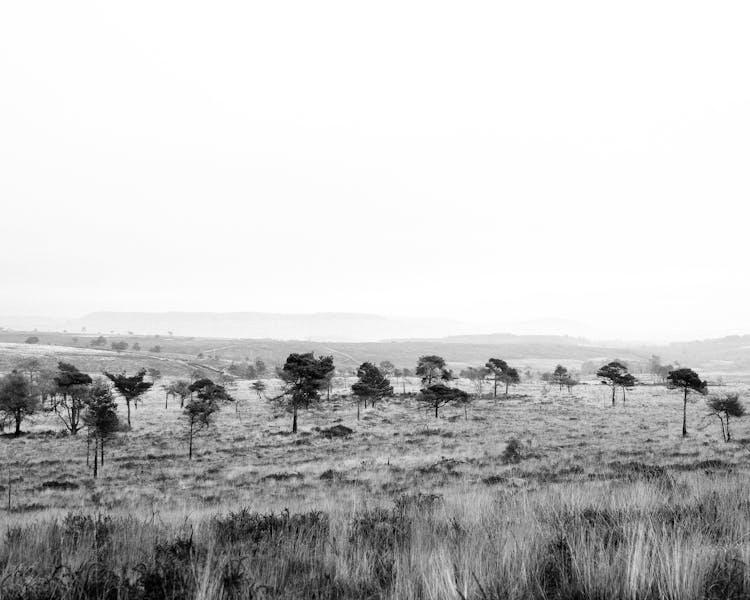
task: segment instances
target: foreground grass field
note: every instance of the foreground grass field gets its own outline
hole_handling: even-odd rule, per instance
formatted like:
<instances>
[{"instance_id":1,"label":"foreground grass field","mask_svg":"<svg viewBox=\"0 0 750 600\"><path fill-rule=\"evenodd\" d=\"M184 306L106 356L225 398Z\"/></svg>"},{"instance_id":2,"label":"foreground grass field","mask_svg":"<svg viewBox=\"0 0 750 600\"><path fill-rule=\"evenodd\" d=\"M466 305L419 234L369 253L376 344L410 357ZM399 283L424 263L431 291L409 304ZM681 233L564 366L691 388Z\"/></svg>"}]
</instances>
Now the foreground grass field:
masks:
<instances>
[{"instance_id":1,"label":"foreground grass field","mask_svg":"<svg viewBox=\"0 0 750 600\"><path fill-rule=\"evenodd\" d=\"M300 415L300 434L289 435L290 417L259 398L241 381L233 393L240 403L223 408L215 427L196 441L194 460L188 461L178 402L165 409L163 392L154 389L133 415L133 429L110 444L100 478L94 481L86 464L85 436L62 436L52 414L40 416L22 439L1 438L6 474L1 489L12 510L0 513L0 598L23 598L730 598L750 595L750 486L748 482L750 422L733 422L733 444L722 443L718 421L707 416L702 399L688 406L689 438L680 437L682 404L678 395L658 386L641 386L612 409L607 388L594 383L577 387L572 394L532 382L517 387L509 398L476 400L470 408L446 407L438 420L409 393L364 411L359 421L352 400L341 395L347 382L341 380L330 403Z\"/></svg>"}]
</instances>

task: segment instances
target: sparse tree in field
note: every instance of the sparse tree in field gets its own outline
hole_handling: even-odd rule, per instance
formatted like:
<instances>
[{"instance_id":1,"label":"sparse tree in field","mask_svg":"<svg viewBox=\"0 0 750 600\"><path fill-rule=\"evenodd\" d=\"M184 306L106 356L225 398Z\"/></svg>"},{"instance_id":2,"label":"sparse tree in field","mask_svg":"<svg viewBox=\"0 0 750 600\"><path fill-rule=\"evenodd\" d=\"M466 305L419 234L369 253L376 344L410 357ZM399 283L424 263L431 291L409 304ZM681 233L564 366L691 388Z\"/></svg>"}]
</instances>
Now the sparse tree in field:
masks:
<instances>
[{"instance_id":1,"label":"sparse tree in field","mask_svg":"<svg viewBox=\"0 0 750 600\"><path fill-rule=\"evenodd\" d=\"M507 370L508 366L507 362L505 360L496 358L490 358L487 362L485 366L488 369L493 380L493 398L497 398L497 389L498 385L502 380L503 373Z\"/></svg>"},{"instance_id":2,"label":"sparse tree in field","mask_svg":"<svg viewBox=\"0 0 750 600\"><path fill-rule=\"evenodd\" d=\"M261 358L256 358L254 365L255 375L258 379L262 379L266 377L268 371L267 367L265 363Z\"/></svg>"},{"instance_id":3,"label":"sparse tree in field","mask_svg":"<svg viewBox=\"0 0 750 600\"><path fill-rule=\"evenodd\" d=\"M272 400L277 401L283 401L288 411L293 413L292 434L297 432L298 411L320 401L320 391L326 387L335 370L332 356L326 356L317 358L311 353L293 353L288 356L283 367L277 371L285 386L281 394Z\"/></svg>"},{"instance_id":4,"label":"sparse tree in field","mask_svg":"<svg viewBox=\"0 0 750 600\"><path fill-rule=\"evenodd\" d=\"M25 343L28 344L37 344L41 341L40 340L38 336L30 336L26 338Z\"/></svg>"},{"instance_id":5,"label":"sparse tree in field","mask_svg":"<svg viewBox=\"0 0 750 600\"><path fill-rule=\"evenodd\" d=\"M91 340L90 345L93 347L101 347L106 345L106 340L107 339L100 335L100 336L96 337Z\"/></svg>"},{"instance_id":6,"label":"sparse tree in field","mask_svg":"<svg viewBox=\"0 0 750 600\"><path fill-rule=\"evenodd\" d=\"M234 399L226 390L224 386L216 383L208 378L203 378L191 383L188 389L192 393L197 394L198 398L207 399L216 403L233 401Z\"/></svg>"},{"instance_id":7,"label":"sparse tree in field","mask_svg":"<svg viewBox=\"0 0 750 600\"><path fill-rule=\"evenodd\" d=\"M451 371L447 368L445 360L441 357L436 355L427 355L419 357L416 369L416 375L420 377L424 386L429 387L441 381L450 381L453 377Z\"/></svg>"},{"instance_id":8,"label":"sparse tree in field","mask_svg":"<svg viewBox=\"0 0 750 600\"><path fill-rule=\"evenodd\" d=\"M56 373L53 369L40 369L36 376L35 387L41 401L42 409L44 407L48 399L53 399L58 390L55 380ZM50 404L52 406L51 401Z\"/></svg>"},{"instance_id":9,"label":"sparse tree in field","mask_svg":"<svg viewBox=\"0 0 750 600\"><path fill-rule=\"evenodd\" d=\"M615 406L616 396L616 391L617 387L623 387L623 397L625 387L632 387L635 383L635 378L629 373L626 365L618 361L612 361L602 366L597 372L597 376L603 384L610 386L612 389L612 406Z\"/></svg>"},{"instance_id":10,"label":"sparse tree in field","mask_svg":"<svg viewBox=\"0 0 750 600\"><path fill-rule=\"evenodd\" d=\"M149 368L147 371L148 375L151 379L154 384L160 379L161 379L162 375L160 370L156 368Z\"/></svg>"},{"instance_id":11,"label":"sparse tree in field","mask_svg":"<svg viewBox=\"0 0 750 600\"><path fill-rule=\"evenodd\" d=\"M124 373L118 374L104 373L107 378L112 382L117 392L125 399L127 408L127 419L128 427L131 427L131 414L130 405L132 400L137 405L138 399L153 386L153 382L144 381L147 372L143 369L134 375L129 377Z\"/></svg>"},{"instance_id":12,"label":"sparse tree in field","mask_svg":"<svg viewBox=\"0 0 750 600\"><path fill-rule=\"evenodd\" d=\"M661 358L657 355L652 355L649 360L648 367L649 372L654 375L654 381L665 382L668 375L675 367L670 364L665 365L661 363Z\"/></svg>"},{"instance_id":13,"label":"sparse tree in field","mask_svg":"<svg viewBox=\"0 0 750 600\"><path fill-rule=\"evenodd\" d=\"M520 377L517 369L506 365L506 369L501 373L500 379L505 385L505 396L508 397L509 387L511 385L515 385L520 383Z\"/></svg>"},{"instance_id":14,"label":"sparse tree in field","mask_svg":"<svg viewBox=\"0 0 750 600\"><path fill-rule=\"evenodd\" d=\"M35 382L34 377L42 368L41 362L36 357L29 357L27 358L23 358L17 361L15 365L15 370L22 373L25 373L28 377L29 384L33 385Z\"/></svg>"},{"instance_id":15,"label":"sparse tree in field","mask_svg":"<svg viewBox=\"0 0 750 600\"><path fill-rule=\"evenodd\" d=\"M266 384L262 380L258 379L251 384L251 389L257 393L259 401L263 399L263 394L266 389Z\"/></svg>"},{"instance_id":16,"label":"sparse tree in field","mask_svg":"<svg viewBox=\"0 0 750 600\"><path fill-rule=\"evenodd\" d=\"M567 368L562 365L558 364L555 368L552 374L551 382L557 384L562 391L563 386L563 382L569 374Z\"/></svg>"},{"instance_id":17,"label":"sparse tree in field","mask_svg":"<svg viewBox=\"0 0 750 600\"><path fill-rule=\"evenodd\" d=\"M122 341L118 341L116 342L112 342L111 345L111 349L119 353L124 351L127 350L128 346L127 342Z\"/></svg>"},{"instance_id":18,"label":"sparse tree in field","mask_svg":"<svg viewBox=\"0 0 750 600\"><path fill-rule=\"evenodd\" d=\"M703 395L707 394L708 390L707 382L700 379L697 373L689 368L680 368L669 373L667 377L667 385L668 389L678 389L683 391L683 416L682 437L687 436L686 411L687 400L689 392L696 392Z\"/></svg>"},{"instance_id":19,"label":"sparse tree in field","mask_svg":"<svg viewBox=\"0 0 750 600\"><path fill-rule=\"evenodd\" d=\"M182 379L177 379L171 383L168 387L172 396L179 397L180 401L180 408L184 408L185 399L189 397L192 393L190 390L190 382L186 380Z\"/></svg>"},{"instance_id":20,"label":"sparse tree in field","mask_svg":"<svg viewBox=\"0 0 750 600\"><path fill-rule=\"evenodd\" d=\"M379 363L379 367L380 371L385 377L389 377L394 374L395 367L392 362L388 360L384 360Z\"/></svg>"},{"instance_id":21,"label":"sparse tree in field","mask_svg":"<svg viewBox=\"0 0 750 600\"><path fill-rule=\"evenodd\" d=\"M15 430L14 434L17 438L21 433L21 423L26 417L35 413L39 405L39 400L38 395L34 393L31 385L24 376L24 375L17 371L13 371L0 379L0 411L15 422Z\"/></svg>"},{"instance_id":22,"label":"sparse tree in field","mask_svg":"<svg viewBox=\"0 0 750 600\"><path fill-rule=\"evenodd\" d=\"M183 415L186 423L187 434L189 447L189 460L192 460L193 448L193 440L195 435L212 424L213 418L219 409L218 403L208 395L199 392L198 396L189 400L185 406L183 411Z\"/></svg>"},{"instance_id":23,"label":"sparse tree in field","mask_svg":"<svg viewBox=\"0 0 750 600\"><path fill-rule=\"evenodd\" d=\"M402 393L404 394L406 393L405 388L405 380L404 373L402 369L395 368L393 372L393 374L397 381L398 383L400 380L402 387Z\"/></svg>"},{"instance_id":24,"label":"sparse tree in field","mask_svg":"<svg viewBox=\"0 0 750 600\"><path fill-rule=\"evenodd\" d=\"M85 402L86 407L82 417L83 421L89 432L89 439L94 439L94 465L93 474L95 479L98 475L98 458L101 457L101 464L104 465L104 457L105 441L110 439L119 427L119 421L116 411L116 404L110 388L103 380L99 379L94 381L89 389Z\"/></svg>"},{"instance_id":25,"label":"sparse tree in field","mask_svg":"<svg viewBox=\"0 0 750 600\"><path fill-rule=\"evenodd\" d=\"M737 393L730 393L722 396L714 396L708 399L707 402L710 414L714 415L721 421L722 436L725 442L731 442L731 435L729 427L730 417L740 418L746 414L745 408Z\"/></svg>"},{"instance_id":26,"label":"sparse tree in field","mask_svg":"<svg viewBox=\"0 0 750 600\"><path fill-rule=\"evenodd\" d=\"M455 403L457 404L469 402L469 394L460 389L449 387L442 383L437 383L422 389L418 397L418 400L425 403L429 406L434 409L435 418L439 418L439 408L450 403Z\"/></svg>"},{"instance_id":27,"label":"sparse tree in field","mask_svg":"<svg viewBox=\"0 0 750 600\"><path fill-rule=\"evenodd\" d=\"M483 386L491 372L487 367L468 367L460 372L460 376L469 380L475 391L477 398L481 398Z\"/></svg>"},{"instance_id":28,"label":"sparse tree in field","mask_svg":"<svg viewBox=\"0 0 750 600\"><path fill-rule=\"evenodd\" d=\"M358 381L352 385L352 392L356 398L357 410L357 418L360 419L360 401L364 399L366 409L368 398L374 408L376 402L382 399L393 395L393 388L389 380L380 369L370 362L365 362L360 365L357 372Z\"/></svg>"},{"instance_id":29,"label":"sparse tree in field","mask_svg":"<svg viewBox=\"0 0 750 600\"><path fill-rule=\"evenodd\" d=\"M567 388L569 394L571 394L574 387L580 384L579 379L575 376L569 373L562 381L563 385Z\"/></svg>"},{"instance_id":30,"label":"sparse tree in field","mask_svg":"<svg viewBox=\"0 0 750 600\"><path fill-rule=\"evenodd\" d=\"M54 379L57 389L54 406L56 412L72 436L76 435L80 427L81 414L84 407L84 402L88 392L88 387L92 382L91 376L82 372L72 364L60 361L58 365L58 372Z\"/></svg>"},{"instance_id":31,"label":"sparse tree in field","mask_svg":"<svg viewBox=\"0 0 750 600\"><path fill-rule=\"evenodd\" d=\"M154 353L161 353L162 349L160 345L155 345L149 348L149 352Z\"/></svg>"},{"instance_id":32,"label":"sparse tree in field","mask_svg":"<svg viewBox=\"0 0 750 600\"><path fill-rule=\"evenodd\" d=\"M132 350L136 352L137 352L141 351L141 347L139 343L137 342L135 342L132 346Z\"/></svg>"}]
</instances>

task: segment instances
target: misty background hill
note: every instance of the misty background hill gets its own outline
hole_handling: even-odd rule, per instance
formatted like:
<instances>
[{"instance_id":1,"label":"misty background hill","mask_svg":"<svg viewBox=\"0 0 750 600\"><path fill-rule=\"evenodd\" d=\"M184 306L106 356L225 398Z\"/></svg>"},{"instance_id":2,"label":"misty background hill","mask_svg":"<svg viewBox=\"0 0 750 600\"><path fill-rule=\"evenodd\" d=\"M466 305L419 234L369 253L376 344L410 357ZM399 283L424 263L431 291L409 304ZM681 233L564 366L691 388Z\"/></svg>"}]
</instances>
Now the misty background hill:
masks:
<instances>
[{"instance_id":1,"label":"misty background hill","mask_svg":"<svg viewBox=\"0 0 750 600\"><path fill-rule=\"evenodd\" d=\"M249 358L260 357L272 364L281 364L290 352L312 351L318 354L333 354L340 365L355 367L362 362L389 360L401 367L413 366L421 354L439 354L455 365L480 365L492 356L539 368L548 368L559 362L575 368L586 362L617 358L635 365L646 365L652 353L659 355L665 363L677 363L713 372L750 372L750 335L736 335L719 338L658 344L620 341L597 341L574 335L472 332L481 326L442 319L417 319L346 313L278 314L255 312L227 313L172 312L158 313L117 312L96 312L77 319L26 317L0 318L0 343L22 344L29 334L39 333L40 343L54 353L63 348L88 349L92 338L101 335L107 338L107 345L98 351L108 360L110 343L125 340L131 347L137 342L144 351L159 344L165 353L191 360L200 355L211 359L240 362Z\"/></svg>"},{"instance_id":2,"label":"misty background hill","mask_svg":"<svg viewBox=\"0 0 750 600\"><path fill-rule=\"evenodd\" d=\"M172 335L226 338L269 338L281 340L303 340L349 342L367 342L397 339L436 339L451 336L455 342L483 343L514 343L517 334L540 335L540 343L546 339L555 343L574 343L567 334L579 335L585 325L561 319L546 319L510 324L473 324L444 318L396 317L369 314L329 312L325 313L291 314L256 312L102 312L91 313L79 318L55 318L31 316L0 316L0 326L12 329L103 333L166 334L171 331ZM498 331L514 331L510 333L487 333Z\"/></svg>"}]
</instances>

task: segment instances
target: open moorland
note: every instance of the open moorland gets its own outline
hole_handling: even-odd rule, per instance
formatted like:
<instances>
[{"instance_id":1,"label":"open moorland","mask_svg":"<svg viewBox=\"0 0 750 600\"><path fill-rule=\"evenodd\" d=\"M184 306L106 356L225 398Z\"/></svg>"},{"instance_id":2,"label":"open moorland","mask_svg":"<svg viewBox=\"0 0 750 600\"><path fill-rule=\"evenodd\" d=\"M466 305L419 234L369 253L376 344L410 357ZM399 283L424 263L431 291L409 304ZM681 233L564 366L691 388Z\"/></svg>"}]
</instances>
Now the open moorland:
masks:
<instances>
[{"instance_id":1,"label":"open moorland","mask_svg":"<svg viewBox=\"0 0 750 600\"><path fill-rule=\"evenodd\" d=\"M442 407L439 418L418 400L419 378L399 380L394 397L358 411L350 387L355 378L336 376L329 398L299 413L299 433L291 434L291 415L272 401L282 382L269 378L261 395L239 378L227 385L235 401L223 404L213 424L195 437L192 461L188 459L185 419L178 399L166 398L163 387L190 367L155 357L171 366L132 412L132 428L114 435L95 480L85 431L67 436L55 412L43 411L24 424L21 437L6 433L0 439L3 464L0 522L0 598L564 598L742 598L750 595L750 483L750 420L732 420L732 442L724 443L718 420L707 413L705 399L697 394L687 405L688 437L682 437L682 395L646 378L612 406L609 389L590 377L570 390L539 381L537 372L495 399L485 392L467 405ZM94 375L115 365L133 372L144 358L70 348L60 355ZM710 393L747 392L747 384L727 376ZM20 346L6 345L2 359L9 365ZM468 380L454 383L474 395Z\"/></svg>"}]
</instances>

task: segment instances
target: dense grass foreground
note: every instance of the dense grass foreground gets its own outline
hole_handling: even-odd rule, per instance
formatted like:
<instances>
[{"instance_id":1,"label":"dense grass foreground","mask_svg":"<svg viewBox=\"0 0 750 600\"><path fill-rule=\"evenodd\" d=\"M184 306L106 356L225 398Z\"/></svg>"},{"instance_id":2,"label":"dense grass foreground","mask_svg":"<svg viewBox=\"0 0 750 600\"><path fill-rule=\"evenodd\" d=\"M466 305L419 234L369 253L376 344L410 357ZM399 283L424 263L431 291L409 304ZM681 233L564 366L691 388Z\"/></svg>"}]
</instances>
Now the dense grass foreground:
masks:
<instances>
[{"instance_id":1,"label":"dense grass foreground","mask_svg":"<svg viewBox=\"0 0 750 600\"><path fill-rule=\"evenodd\" d=\"M0 598L15 598L473 598L484 599L519 598L737 598L750 596L750 486L739 474L721 475L692 474L677 478L659 469L634 474L631 480L550 487L543 491L510 493L470 492L450 498L426 495L401 496L390 506L369 506L359 497L356 508L335 508L326 512L287 512L264 514L242 509L197 519L144 519L102 514L71 514L23 523L23 516L5 526L0 547Z\"/></svg>"}]
</instances>

